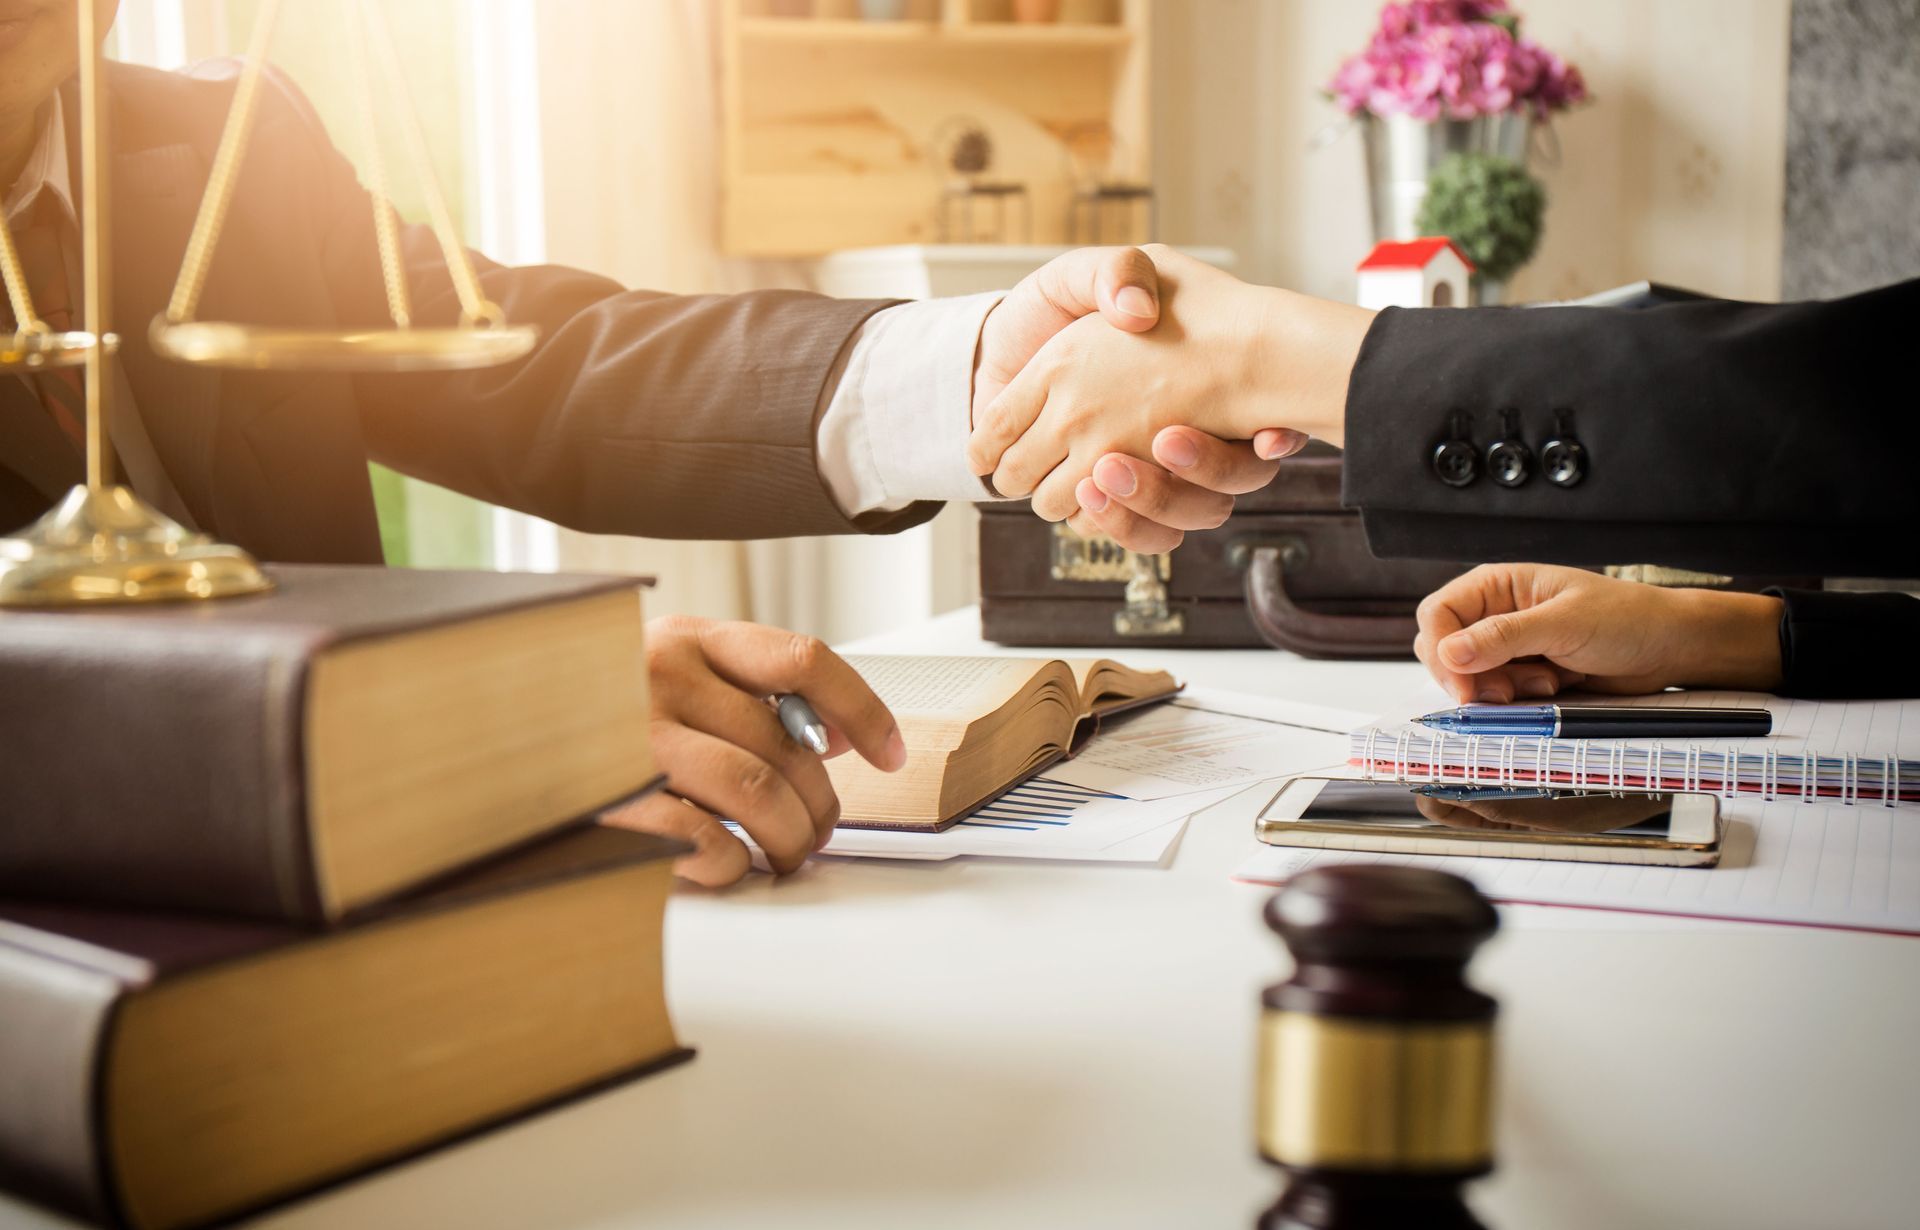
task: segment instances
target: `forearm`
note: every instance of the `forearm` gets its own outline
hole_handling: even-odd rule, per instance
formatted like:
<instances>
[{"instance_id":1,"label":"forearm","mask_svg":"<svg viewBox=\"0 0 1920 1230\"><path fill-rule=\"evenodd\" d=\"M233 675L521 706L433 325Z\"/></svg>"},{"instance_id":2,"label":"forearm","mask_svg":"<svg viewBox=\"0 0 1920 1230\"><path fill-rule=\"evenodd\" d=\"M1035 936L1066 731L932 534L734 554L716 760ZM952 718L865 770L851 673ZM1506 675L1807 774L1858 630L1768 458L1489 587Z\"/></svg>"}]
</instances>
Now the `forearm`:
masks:
<instances>
[{"instance_id":1,"label":"forearm","mask_svg":"<svg viewBox=\"0 0 1920 1230\"><path fill-rule=\"evenodd\" d=\"M1338 446L1344 445L1350 381L1358 355L1377 315L1375 311L1280 289L1261 287L1252 322L1253 338L1246 348L1248 369L1242 380L1256 395L1227 401L1232 420L1214 434L1245 440L1264 428L1285 426Z\"/></svg>"},{"instance_id":2,"label":"forearm","mask_svg":"<svg viewBox=\"0 0 1920 1230\"><path fill-rule=\"evenodd\" d=\"M1665 597L1672 608L1670 628L1679 635L1671 681L1675 686L1769 692L1778 691L1782 680L1782 600L1774 595L1692 589L1666 591Z\"/></svg>"}]
</instances>

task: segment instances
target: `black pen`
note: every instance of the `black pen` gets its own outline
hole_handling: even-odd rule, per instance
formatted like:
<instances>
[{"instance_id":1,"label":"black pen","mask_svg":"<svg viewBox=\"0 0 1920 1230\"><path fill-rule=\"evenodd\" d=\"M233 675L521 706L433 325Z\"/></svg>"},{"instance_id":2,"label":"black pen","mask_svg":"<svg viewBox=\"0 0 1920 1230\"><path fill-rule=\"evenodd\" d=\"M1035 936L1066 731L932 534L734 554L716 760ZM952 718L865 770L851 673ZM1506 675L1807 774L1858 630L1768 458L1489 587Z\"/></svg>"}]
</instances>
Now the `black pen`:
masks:
<instances>
[{"instance_id":1,"label":"black pen","mask_svg":"<svg viewBox=\"0 0 1920 1230\"><path fill-rule=\"evenodd\" d=\"M1692 737L1759 737L1771 733L1771 714L1767 709L1634 706L1561 705L1552 704L1522 705L1473 704L1416 718L1419 723L1450 734L1601 739Z\"/></svg>"}]
</instances>

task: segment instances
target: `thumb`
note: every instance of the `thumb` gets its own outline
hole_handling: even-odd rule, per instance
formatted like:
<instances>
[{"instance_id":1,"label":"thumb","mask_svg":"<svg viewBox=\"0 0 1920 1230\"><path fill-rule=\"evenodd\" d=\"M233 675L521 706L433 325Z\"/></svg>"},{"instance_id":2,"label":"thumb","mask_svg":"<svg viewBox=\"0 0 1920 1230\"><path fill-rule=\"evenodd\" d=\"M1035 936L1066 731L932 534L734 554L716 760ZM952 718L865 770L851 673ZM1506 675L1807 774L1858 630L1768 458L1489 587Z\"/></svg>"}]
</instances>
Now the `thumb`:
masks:
<instances>
[{"instance_id":1,"label":"thumb","mask_svg":"<svg viewBox=\"0 0 1920 1230\"><path fill-rule=\"evenodd\" d=\"M1138 248L1126 247L1102 251L1094 272L1094 303L1107 323L1125 331L1144 331L1153 327L1158 321L1159 280L1157 270L1150 257Z\"/></svg>"},{"instance_id":2,"label":"thumb","mask_svg":"<svg viewBox=\"0 0 1920 1230\"><path fill-rule=\"evenodd\" d=\"M1139 248L1086 247L1063 253L1020 281L986 317L975 359L973 399L974 421L1050 339L1076 321L1097 311L1108 324L1135 333L1152 328L1158 321L1160 281L1152 258Z\"/></svg>"},{"instance_id":3,"label":"thumb","mask_svg":"<svg viewBox=\"0 0 1920 1230\"><path fill-rule=\"evenodd\" d=\"M1492 615L1446 637L1436 647L1442 662L1448 669L1465 674L1491 670L1515 659L1536 656L1550 656L1564 648L1568 629L1565 610L1551 602L1529 609Z\"/></svg>"}]
</instances>

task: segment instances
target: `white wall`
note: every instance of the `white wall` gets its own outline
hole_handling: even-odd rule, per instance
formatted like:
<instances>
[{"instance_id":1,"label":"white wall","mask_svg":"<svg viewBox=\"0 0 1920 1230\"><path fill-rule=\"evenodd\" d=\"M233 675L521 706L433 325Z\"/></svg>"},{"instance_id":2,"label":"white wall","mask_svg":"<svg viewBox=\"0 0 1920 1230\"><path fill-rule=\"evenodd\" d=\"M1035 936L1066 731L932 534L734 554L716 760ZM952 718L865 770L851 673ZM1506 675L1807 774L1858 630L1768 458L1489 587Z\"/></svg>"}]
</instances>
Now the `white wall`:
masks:
<instances>
[{"instance_id":1,"label":"white wall","mask_svg":"<svg viewBox=\"0 0 1920 1230\"><path fill-rule=\"evenodd\" d=\"M1731 297L1777 298L1782 220L1789 0L1533 0L1519 4L1529 33L1582 67L1596 101L1553 125L1561 150L1558 166L1535 165L1551 197L1541 253L1511 283L1512 298L1568 297L1647 277ZM1353 297L1352 267L1369 248L1364 171L1359 139L1318 91L1343 56L1363 44L1378 6L1349 0L1162 0L1155 10L1156 169L1165 237L1175 242L1224 244L1240 251L1242 276L1328 296ZM1338 132L1328 144L1312 149L1316 137Z\"/></svg>"}]
</instances>

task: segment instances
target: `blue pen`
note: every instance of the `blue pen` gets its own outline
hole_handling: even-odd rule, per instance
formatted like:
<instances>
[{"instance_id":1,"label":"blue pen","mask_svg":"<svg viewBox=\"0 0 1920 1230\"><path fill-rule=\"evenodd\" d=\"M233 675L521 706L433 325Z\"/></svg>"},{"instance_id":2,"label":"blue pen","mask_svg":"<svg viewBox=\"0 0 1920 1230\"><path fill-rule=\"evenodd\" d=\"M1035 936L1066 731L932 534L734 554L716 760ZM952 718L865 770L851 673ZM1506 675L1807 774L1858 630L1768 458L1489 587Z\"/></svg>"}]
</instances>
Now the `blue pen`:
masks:
<instances>
[{"instance_id":1,"label":"blue pen","mask_svg":"<svg viewBox=\"0 0 1920 1230\"><path fill-rule=\"evenodd\" d=\"M1452 734L1590 739L1696 737L1763 737L1771 732L1771 714L1767 709L1565 705L1549 704L1527 705L1470 704L1451 710L1431 713L1416 719L1425 726Z\"/></svg>"}]
</instances>

